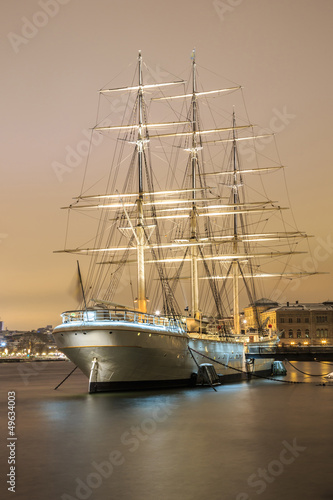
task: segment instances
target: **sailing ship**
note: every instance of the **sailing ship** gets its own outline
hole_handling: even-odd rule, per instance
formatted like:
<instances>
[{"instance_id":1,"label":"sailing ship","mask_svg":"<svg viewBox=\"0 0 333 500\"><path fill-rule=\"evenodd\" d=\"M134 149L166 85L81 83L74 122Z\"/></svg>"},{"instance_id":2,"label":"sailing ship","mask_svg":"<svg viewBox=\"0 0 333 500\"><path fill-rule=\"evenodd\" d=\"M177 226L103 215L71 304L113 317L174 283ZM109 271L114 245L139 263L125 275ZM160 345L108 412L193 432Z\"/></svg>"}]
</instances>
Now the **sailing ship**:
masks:
<instances>
[{"instance_id":1,"label":"sailing ship","mask_svg":"<svg viewBox=\"0 0 333 500\"><path fill-rule=\"evenodd\" d=\"M254 201L247 200L244 179L252 174L262 175L284 168L278 164L261 167L243 168L239 151L239 141L255 141L263 135L255 135L251 123L237 125L235 110L229 115L231 120L223 126L204 127L202 123L201 103L241 90L239 86L205 91L198 88L195 50L192 55L191 74L188 83L183 80L155 83L144 81L144 63L140 51L135 72L136 84L132 86L102 89L99 94L109 102L116 96L125 95L129 109L125 109L122 122L117 125L99 121L91 133L107 134L114 149L112 165L102 194L91 194L84 190L68 208L70 214L78 213L98 224L92 244L65 248L59 252L90 256L86 282L80 278L82 301L79 309L62 313L62 323L54 329L53 334L59 349L89 378L89 392L161 387L188 386L206 378L210 384L214 377L221 381L240 379L250 371L256 374L270 373L274 358L256 359L253 354L261 346L275 346L279 333L258 322L257 328L249 331L243 321L240 309L241 288L246 291L254 304L256 291L255 278L282 277L283 272L261 271L260 262L266 265L296 253L292 245L307 235L298 231L261 231L260 222L266 226L271 214L281 214L282 206L264 196ZM148 115L153 106L157 109L163 106L174 118L170 121L150 122ZM221 145L226 161L215 160L216 154L207 152ZM287 277L301 276L300 272L286 272ZM290 245L282 251L281 245Z\"/></svg>"}]
</instances>

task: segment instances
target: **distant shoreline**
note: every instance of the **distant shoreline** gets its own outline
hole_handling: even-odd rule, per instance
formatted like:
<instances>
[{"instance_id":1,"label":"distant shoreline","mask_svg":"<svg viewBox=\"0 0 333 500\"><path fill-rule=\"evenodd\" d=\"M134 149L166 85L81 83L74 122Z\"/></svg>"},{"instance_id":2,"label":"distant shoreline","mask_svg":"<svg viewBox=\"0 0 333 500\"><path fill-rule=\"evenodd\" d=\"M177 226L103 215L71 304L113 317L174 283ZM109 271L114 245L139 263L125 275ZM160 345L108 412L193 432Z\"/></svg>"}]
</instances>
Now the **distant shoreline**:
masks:
<instances>
[{"instance_id":1,"label":"distant shoreline","mask_svg":"<svg viewBox=\"0 0 333 500\"><path fill-rule=\"evenodd\" d=\"M62 361L71 362L67 359L61 358L55 358L57 359L51 358L42 358L34 359L10 358L4 359L6 358L0 358L0 363L8 363L23 362L27 362L31 363L32 362L39 362L52 361L50 362Z\"/></svg>"}]
</instances>

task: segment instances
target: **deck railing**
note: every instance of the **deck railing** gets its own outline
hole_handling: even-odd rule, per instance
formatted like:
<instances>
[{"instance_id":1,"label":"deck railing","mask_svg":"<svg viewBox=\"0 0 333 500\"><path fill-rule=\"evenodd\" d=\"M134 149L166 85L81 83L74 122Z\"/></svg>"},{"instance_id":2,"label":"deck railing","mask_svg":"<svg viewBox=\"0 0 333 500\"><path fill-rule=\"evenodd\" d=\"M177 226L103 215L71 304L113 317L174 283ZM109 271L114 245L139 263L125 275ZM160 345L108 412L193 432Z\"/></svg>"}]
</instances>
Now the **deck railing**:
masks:
<instances>
[{"instance_id":1,"label":"deck railing","mask_svg":"<svg viewBox=\"0 0 333 500\"><path fill-rule=\"evenodd\" d=\"M63 323L78 322L84 322L91 323L89 322L118 321L123 321L143 324L148 324L156 326L161 326L175 331L184 333L186 330L186 325L180 319L176 319L128 310L110 309L96 310L91 310L83 310L67 311L61 314Z\"/></svg>"}]
</instances>

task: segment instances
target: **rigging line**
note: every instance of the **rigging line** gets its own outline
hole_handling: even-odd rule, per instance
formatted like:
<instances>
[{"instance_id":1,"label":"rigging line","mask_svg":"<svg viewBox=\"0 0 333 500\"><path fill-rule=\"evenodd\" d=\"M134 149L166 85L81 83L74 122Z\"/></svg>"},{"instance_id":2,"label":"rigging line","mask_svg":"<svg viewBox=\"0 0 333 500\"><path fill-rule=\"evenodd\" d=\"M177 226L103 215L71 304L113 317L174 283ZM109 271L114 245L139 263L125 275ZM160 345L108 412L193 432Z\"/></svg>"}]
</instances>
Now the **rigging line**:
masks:
<instances>
[{"instance_id":1,"label":"rigging line","mask_svg":"<svg viewBox=\"0 0 333 500\"><path fill-rule=\"evenodd\" d=\"M220 164L224 165L226 161L225 159L227 155L228 149L228 145L222 143L223 157L223 158L220 162L219 160L218 166L215 166L214 160L215 158L220 156L221 155L221 151L214 151L214 156L212 153L212 149L210 148L205 148L206 155L208 151L209 162L204 162L208 164L207 165L211 164L214 169L218 169L220 168ZM216 121L210 106L209 107L210 113L213 120L214 128L218 128L218 124ZM230 139L231 135L231 131L230 131L227 137Z\"/></svg>"},{"instance_id":2,"label":"rigging line","mask_svg":"<svg viewBox=\"0 0 333 500\"><path fill-rule=\"evenodd\" d=\"M278 279L277 286L279 286L282 282L283 277L282 275L287 269L290 264L291 258L292 260L292 255L288 256L287 257L284 264L280 278ZM284 217L282 213L280 213L283 227L283 228L286 232L286 226ZM289 246L289 250L291 251L296 248L297 244L295 241L292 249L292 242L290 242L288 246Z\"/></svg>"},{"instance_id":3,"label":"rigging line","mask_svg":"<svg viewBox=\"0 0 333 500\"><path fill-rule=\"evenodd\" d=\"M177 186L179 187L179 182L177 180L176 172L178 163L180 160L180 156L181 152L180 148L175 145L182 143L182 139L177 140L175 136L172 142L172 147L171 151L175 151L174 155L175 159L174 165L171 169L171 178L175 181ZM190 103L187 104L186 99L182 104L180 112L180 120L184 113L187 121L191 121L191 112ZM190 137L185 137L184 143L187 147ZM184 185L184 181L180 185ZM185 128L183 126L183 131ZM171 103L168 104L171 106Z\"/></svg>"},{"instance_id":4,"label":"rigging line","mask_svg":"<svg viewBox=\"0 0 333 500\"><path fill-rule=\"evenodd\" d=\"M182 122L185 118L185 115L182 110L184 106L184 104L182 104L181 111L177 113L175 107L172 106L168 99L166 99L165 104L167 105L168 111L169 113L171 110L171 115L175 117L177 120L181 120ZM166 91L159 87L159 91L164 98L167 97ZM150 110L151 106L154 106L154 101L155 100L151 99L150 100L148 108L148 112ZM181 85L185 86L185 80ZM172 75L177 79L179 78L175 75ZM152 78L156 83L157 83L153 76ZM164 116L165 116L169 115L168 114L167 112Z\"/></svg>"},{"instance_id":5,"label":"rigging line","mask_svg":"<svg viewBox=\"0 0 333 500\"><path fill-rule=\"evenodd\" d=\"M247 146L250 151L255 154L256 158L256 165L260 166L259 165L258 158L260 157L265 159L265 163L267 160L271 162L277 166L281 166L282 164L273 159L269 156L265 155L265 154L258 151L256 145L256 142L255 140L253 142L255 145L253 146L251 146L251 141L248 142ZM263 129L263 131L267 130L268 131L270 129ZM256 138L254 137L252 138L254 139ZM275 135L273 134L272 134L273 136Z\"/></svg>"},{"instance_id":6,"label":"rigging line","mask_svg":"<svg viewBox=\"0 0 333 500\"><path fill-rule=\"evenodd\" d=\"M260 333L262 330L262 324L260 316L258 309L253 300L256 296L255 295L255 289L254 280L252 280L253 282L252 287L253 285L253 295L244 276L243 271L238 261L238 266L247 292L248 296L252 303L254 307L256 319L258 325L258 329ZM251 274L253 274L253 270L251 268Z\"/></svg>"},{"instance_id":7,"label":"rigging line","mask_svg":"<svg viewBox=\"0 0 333 500\"><path fill-rule=\"evenodd\" d=\"M268 203L270 201L270 197L267 194L265 189L263 187L264 194L264 196L262 191L259 191L252 186L251 186L248 184L243 183L242 187L245 188L246 186L246 190L244 189L243 189L244 191L249 191L253 192L261 197L261 199L265 199ZM262 183L262 176L263 175L259 174L260 180ZM229 173L232 175L232 172ZM223 184L222 182L221 184Z\"/></svg>"},{"instance_id":8,"label":"rigging line","mask_svg":"<svg viewBox=\"0 0 333 500\"><path fill-rule=\"evenodd\" d=\"M108 93L103 93L100 91L100 93L110 104L112 103L114 98L113 98L111 94L109 96ZM125 110L129 109L129 102L133 99L133 95L135 95L136 94L128 93L127 97L127 101L125 105ZM131 86L134 86L134 82L137 78L138 65L137 63L136 67L135 71L134 71L131 83ZM103 118L106 118L112 114L114 110L110 110L112 111L105 117ZM123 122L125 118L125 113L123 113L122 118ZM127 67L132 66L133 63L132 63ZM101 89L101 90L105 90L106 89ZM114 79L110 80L113 81Z\"/></svg>"},{"instance_id":9,"label":"rigging line","mask_svg":"<svg viewBox=\"0 0 333 500\"><path fill-rule=\"evenodd\" d=\"M252 291L250 288L244 276L242 268L239 261L237 263L238 267L241 274L250 301L254 304L254 298L256 297L256 293L254 280L250 283L252 286ZM240 160L239 155L238 149L236 146L236 160L237 170L239 171ZM240 218L240 223L243 234L244 232L246 218L241 216ZM237 186L236 191L237 196L237 200L239 203L241 199L240 194L240 190ZM253 277L253 264L250 261L249 265L250 273ZM244 247L245 251L251 248L250 244L245 242ZM260 322L258 314L256 308L256 317L259 329L260 327ZM240 182L243 187L244 188L243 180L241 174L240 178ZM232 165L233 161L232 152L230 158L230 162ZM246 198L244 192L244 201ZM233 196L231 192L230 198ZM245 189L241 189L244 191Z\"/></svg>"},{"instance_id":10,"label":"rigging line","mask_svg":"<svg viewBox=\"0 0 333 500\"><path fill-rule=\"evenodd\" d=\"M115 187L117 181L120 168L119 160L117 163L115 160L123 157L123 153L125 146L125 142L118 141L114 150L113 157L110 166L106 187L106 193L110 191L110 186ZM103 275L104 270L100 268L104 266L97 266L97 271L95 271L97 259L97 255L93 255L91 259L88 274L88 279L94 289L100 288L102 280L104 282ZM100 246L106 226L108 222L108 217L107 212L101 216L98 226L95 239L96 247ZM138 97L138 93L130 114L132 120L133 120L136 112ZM132 95L128 94L125 108L130 110L130 100L132 99ZM134 149L132 156L132 162L130 163L129 170L131 170L132 164L134 161L135 151ZM124 123L126 113L124 113L122 119L122 123ZM137 73L137 68L132 81L133 82ZM113 181L111 184L111 177L113 173ZM108 242L110 239L112 234L109 234ZM120 130L117 137L120 138ZM106 277L107 271L106 270L105 275Z\"/></svg>"},{"instance_id":11,"label":"rigging line","mask_svg":"<svg viewBox=\"0 0 333 500\"><path fill-rule=\"evenodd\" d=\"M241 89L242 93L242 98L243 104L245 111L247 117L248 123L251 123L246 103L245 96L244 97L243 89ZM258 163L258 159L257 161L258 153L257 148L256 141L253 141L253 151L255 152L256 160L257 165ZM264 127L260 129L261 131L261 133L267 132L270 134L271 134L274 136L274 132L273 135L272 132L268 127ZM252 131L254 134L254 128L252 125ZM251 149L251 146L248 147Z\"/></svg>"},{"instance_id":12,"label":"rigging line","mask_svg":"<svg viewBox=\"0 0 333 500\"><path fill-rule=\"evenodd\" d=\"M110 278L110 282L108 287L104 295L104 299L107 300L112 301L114 297L114 295L117 289L124 270L125 265L126 265L129 253L129 246L127 250L124 254L121 263L118 267L112 274ZM106 274L105 277L106 279Z\"/></svg>"},{"instance_id":13,"label":"rigging line","mask_svg":"<svg viewBox=\"0 0 333 500\"><path fill-rule=\"evenodd\" d=\"M287 196L288 204L289 205L295 228L298 229L294 213L292 206L287 182L285 169L283 169L283 176L286 192Z\"/></svg>"},{"instance_id":14,"label":"rigging line","mask_svg":"<svg viewBox=\"0 0 333 500\"><path fill-rule=\"evenodd\" d=\"M222 298L223 294L226 298L228 305L228 309L230 312L231 306L231 301L229 295L229 293L227 293L228 279L224 280L222 280L222 284L220 290L220 295ZM226 276L227 279L232 269L232 262L229 266Z\"/></svg>"},{"instance_id":15,"label":"rigging line","mask_svg":"<svg viewBox=\"0 0 333 500\"><path fill-rule=\"evenodd\" d=\"M77 268L79 280L81 290L82 294L82 296L85 308L87 311L87 306L85 293L83 285L82 277L80 267L78 259L77 261Z\"/></svg>"},{"instance_id":16,"label":"rigging line","mask_svg":"<svg viewBox=\"0 0 333 500\"><path fill-rule=\"evenodd\" d=\"M70 214L70 210L67 210L67 216L66 229L65 234L64 249L68 248L67 247L68 236L69 226Z\"/></svg>"},{"instance_id":17,"label":"rigging line","mask_svg":"<svg viewBox=\"0 0 333 500\"><path fill-rule=\"evenodd\" d=\"M169 281L166 277L167 276L165 264L161 264L157 266L158 272L162 286L163 295L166 308L173 316L180 315L180 311L176 303L174 295L171 289ZM148 152L149 156L147 160L146 150L143 151L144 163L146 175L147 183L149 190L152 193L154 189L153 180L153 173L152 166L150 161L150 151L148 148ZM159 226L156 224L156 238L158 243L162 242L161 241ZM156 210L154 205L152 205L152 215L155 222L156 223ZM158 247L158 254L161 259L162 256L162 249ZM144 227L144 232L147 242L150 245L150 242ZM154 258L156 261L155 252L150 246L150 251L151 251ZM153 202L153 195L151 195L151 199ZM148 131L146 136L149 137Z\"/></svg>"},{"instance_id":18,"label":"rigging line","mask_svg":"<svg viewBox=\"0 0 333 500\"><path fill-rule=\"evenodd\" d=\"M107 188L106 192L108 192L111 186L111 192L113 192L116 184L120 168L119 160L116 164L115 173L114 178L112 184L111 183L111 177L113 169L115 162L116 154L119 158L123 159L123 153L125 146L126 141L117 141L120 146L119 148L115 147L113 158L112 160L107 183ZM130 122L133 122L134 120L138 104L138 93L134 102L134 103L131 107L130 118ZM127 99L125 106L125 110L130 108L130 101L132 97L129 93ZM124 113L122 118L121 125L123 125L125 120L126 113ZM117 138L118 140L122 135L121 130L119 130ZM131 136L131 131L125 134L125 138ZM132 132L134 135L134 130Z\"/></svg>"},{"instance_id":19,"label":"rigging line","mask_svg":"<svg viewBox=\"0 0 333 500\"><path fill-rule=\"evenodd\" d=\"M108 222L108 211L101 215L95 236L95 245L97 248L101 246L101 244ZM90 262L89 274L89 278L94 282L94 288L98 286L99 279L98 276L101 276L102 270L100 269L95 272L94 270L97 259L97 255L95 256L93 255ZM95 274L95 280L93 277Z\"/></svg>"},{"instance_id":20,"label":"rigging line","mask_svg":"<svg viewBox=\"0 0 333 500\"><path fill-rule=\"evenodd\" d=\"M101 246L103 236L106 230L106 227L108 223L108 211L106 211L103 218L101 216L100 222L97 229L96 238L96 248ZM100 284L102 279L103 272L107 272L102 269L98 269L95 273L94 271L98 256L96 255L91 261L91 277L95 274L94 287L100 288ZM124 193L126 190L126 186L130 181L131 176L133 176L133 167L135 160L136 154L136 150L132 151L132 156L125 180L124 187ZM117 178L119 171L121 162L117 162L115 176ZM122 220L122 211L118 210L116 214L116 218ZM108 246L111 240L111 230L108 237L106 241L106 246ZM120 147L119 155L123 155L124 144L121 144ZM113 189L115 186L115 180L114 182ZM106 256L103 254L102 259ZM114 156L115 158L116 153L115 151ZM111 170L110 173L111 176Z\"/></svg>"},{"instance_id":21,"label":"rigging line","mask_svg":"<svg viewBox=\"0 0 333 500\"><path fill-rule=\"evenodd\" d=\"M209 278L209 283L215 304L217 312L221 319L225 318L224 317L223 308L221 300L221 298L218 293L218 290L216 284L216 280L212 279L211 272L210 274L209 268L203 254L201 246L198 246L199 252L201 255L204 265L206 273L206 274L210 279ZM223 324L225 334L227 333L225 325Z\"/></svg>"},{"instance_id":22,"label":"rigging line","mask_svg":"<svg viewBox=\"0 0 333 500\"><path fill-rule=\"evenodd\" d=\"M95 295L98 296L100 290L106 278L108 269L101 268L104 266L98 266L96 265L97 261L97 258L102 258L103 260L106 256L106 255L105 251L102 256L102 257L96 253L96 254L92 260L91 259L92 270L90 278L91 286ZM106 241L106 246L110 245L109 244L110 239L109 237ZM100 240L101 242L102 240L102 235ZM104 274L105 272L104 277L103 276L103 272Z\"/></svg>"},{"instance_id":23,"label":"rigging line","mask_svg":"<svg viewBox=\"0 0 333 500\"><path fill-rule=\"evenodd\" d=\"M218 77L220 81L221 77L222 78L226 80L239 88L238 88L231 92L239 91L239 90L243 88L236 82L228 78L209 69L202 65L197 63L197 60L196 62L196 66L203 69L204 70Z\"/></svg>"},{"instance_id":24,"label":"rigging line","mask_svg":"<svg viewBox=\"0 0 333 500\"><path fill-rule=\"evenodd\" d=\"M146 69L148 74L149 74L154 82L154 83L158 83L158 82L152 73L151 66L148 66L147 62L146 64L147 59L146 58L144 62L143 60L143 65L144 65ZM180 75L176 75L165 69L158 66L156 66L156 73L159 71L163 73L168 73L169 76L170 74L173 78L178 79ZM182 85L184 85L186 81L182 81Z\"/></svg>"},{"instance_id":25,"label":"rigging line","mask_svg":"<svg viewBox=\"0 0 333 500\"><path fill-rule=\"evenodd\" d=\"M179 282L179 278L183 268L185 261L185 259L189 250L189 247L187 247L184 254L183 260L180 264L177 270L175 276L174 274L173 280L174 280L171 286L172 291L175 295L177 285ZM184 302L186 302L184 294L182 286L181 288L184 298ZM186 306L188 305L187 303Z\"/></svg>"},{"instance_id":26,"label":"rigging line","mask_svg":"<svg viewBox=\"0 0 333 500\"><path fill-rule=\"evenodd\" d=\"M276 137L277 136L273 135L275 146L276 152L278 159L280 165L282 165L281 160L279 149L277 145L277 142Z\"/></svg>"},{"instance_id":27,"label":"rigging line","mask_svg":"<svg viewBox=\"0 0 333 500\"><path fill-rule=\"evenodd\" d=\"M108 278L110 269L111 270L112 260L108 266L96 266L97 268L101 268L98 273L95 274L95 280L94 291L95 295L98 295L97 289L101 290L107 278ZM105 294L110 294L114 293L112 288L114 288L112 284L115 280L117 276L117 272L122 269L123 264L127 261L129 253L129 249L131 246L134 238L133 234L128 242L127 248L122 259L121 260L120 264L115 271L111 272L110 282ZM105 252L102 257L102 262L106 256ZM119 283L119 278L118 281Z\"/></svg>"},{"instance_id":28,"label":"rigging line","mask_svg":"<svg viewBox=\"0 0 333 500\"><path fill-rule=\"evenodd\" d=\"M325 377L331 373L332 372L329 372L325 374L315 374L307 373L299 369L295 366L286 358L285 361L286 361L297 371L305 375L313 377Z\"/></svg>"},{"instance_id":29,"label":"rigging line","mask_svg":"<svg viewBox=\"0 0 333 500\"><path fill-rule=\"evenodd\" d=\"M240 175L240 182L242 186L243 200L244 198L245 201L248 188L248 187L243 181L243 177L244 176ZM267 194L264 183L263 182L262 176L259 176L262 187L262 189L267 200L269 200L268 194ZM238 167L241 165L241 163L238 148L236 143L236 147L237 163ZM264 217L264 213L259 215L258 223L257 227L258 227ZM256 192L262 196L262 192L260 193L255 190L252 188L253 191ZM238 172L240 169L238 168ZM239 194L239 189L238 192Z\"/></svg>"},{"instance_id":30,"label":"rigging line","mask_svg":"<svg viewBox=\"0 0 333 500\"><path fill-rule=\"evenodd\" d=\"M180 283L180 287L183 297L185 308L184 307L185 312L187 310L188 312L189 304L189 303L185 292L183 286L181 282Z\"/></svg>"},{"instance_id":31,"label":"rigging line","mask_svg":"<svg viewBox=\"0 0 333 500\"><path fill-rule=\"evenodd\" d=\"M90 157L90 153L92 148L92 138L93 130L92 128L90 135L89 147L87 157L86 159L84 172L82 181L81 186L80 194L82 195L86 178L87 170ZM96 115L96 120L97 122L99 112L101 96L99 93L97 108Z\"/></svg>"},{"instance_id":32,"label":"rigging line","mask_svg":"<svg viewBox=\"0 0 333 500\"><path fill-rule=\"evenodd\" d=\"M258 154L256 141L253 141L253 150L255 154L255 159L257 166L258 167L259 167L259 163L258 158L259 154ZM243 89L241 89L243 103L248 121L251 123L250 120L243 91ZM261 185L264 193L267 199L269 198L267 194L265 184L263 183L263 179L261 175L259 173ZM261 156L271 160L270 158L262 154ZM254 133L253 126L252 128L252 132ZM250 150L251 149L251 145L249 145ZM278 159L280 160L279 156L278 154ZM270 132L269 128L267 130ZM275 138L274 134L273 137Z\"/></svg>"},{"instance_id":33,"label":"rigging line","mask_svg":"<svg viewBox=\"0 0 333 500\"><path fill-rule=\"evenodd\" d=\"M175 318L176 316L180 316L180 310L178 310L178 305L176 304L174 296L170 288L169 281L165 276L165 271L164 266L160 265L160 263L156 262L155 263L161 283L165 306L165 312L167 315L170 314ZM150 250L155 261L157 260L155 251L151 246ZM150 247L150 243L147 236L145 228L144 229L144 233L148 244ZM177 313L176 311L177 308Z\"/></svg>"},{"instance_id":34,"label":"rigging line","mask_svg":"<svg viewBox=\"0 0 333 500\"><path fill-rule=\"evenodd\" d=\"M132 65L133 67L134 61L130 62L125 68L122 68L118 74L117 74L103 86L101 90L105 88L106 87L123 73L128 70ZM132 87L133 85L133 84L135 76L134 75L132 82Z\"/></svg>"},{"instance_id":35,"label":"rigging line","mask_svg":"<svg viewBox=\"0 0 333 500\"><path fill-rule=\"evenodd\" d=\"M167 311L174 317L179 316L181 312L175 298L174 294L171 289L169 281L167 278L166 266L165 263L159 263L155 262L160 280L162 285L162 290L165 303ZM156 252L152 247L146 232L146 228L143 228L145 236L154 260L156 261ZM160 235L158 226L156 223L156 230L157 242L160 242ZM160 258L162 255L162 249L158 247L158 254ZM153 219L155 216L155 210L153 205ZM146 164L146 156L144 152L144 158Z\"/></svg>"},{"instance_id":36,"label":"rigging line","mask_svg":"<svg viewBox=\"0 0 333 500\"><path fill-rule=\"evenodd\" d=\"M255 280L252 280L252 286L253 290L252 291L253 295L252 300L256 298L256 288ZM250 252L253 246L249 243L251 242L245 242L244 246L246 250L246 251ZM250 261L249 264L250 273L253 277L254 273L254 262ZM245 234L248 229L246 224L245 221L245 216L243 221L243 217L241 214L241 223L243 226L245 230ZM258 224L257 228L259 226L259 222L258 220ZM240 267L240 262L239 265Z\"/></svg>"},{"instance_id":37,"label":"rigging line","mask_svg":"<svg viewBox=\"0 0 333 500\"><path fill-rule=\"evenodd\" d=\"M241 89L241 95L243 103L243 104L245 111L248 122L249 123L251 123L247 107L244 93L242 86Z\"/></svg>"}]
</instances>

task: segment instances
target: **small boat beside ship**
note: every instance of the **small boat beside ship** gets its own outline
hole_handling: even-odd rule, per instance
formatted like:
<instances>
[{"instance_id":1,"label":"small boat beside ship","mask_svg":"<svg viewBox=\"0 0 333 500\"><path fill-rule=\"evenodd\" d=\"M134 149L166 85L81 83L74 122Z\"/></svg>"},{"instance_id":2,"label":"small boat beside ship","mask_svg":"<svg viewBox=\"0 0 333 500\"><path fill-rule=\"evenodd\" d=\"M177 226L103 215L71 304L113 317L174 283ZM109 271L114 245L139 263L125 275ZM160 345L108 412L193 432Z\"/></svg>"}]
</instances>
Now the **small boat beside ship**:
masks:
<instances>
[{"instance_id":1,"label":"small boat beside ship","mask_svg":"<svg viewBox=\"0 0 333 500\"><path fill-rule=\"evenodd\" d=\"M245 291L251 302L255 302L257 279L302 276L300 272L261 271L261 264L268 266L296 253L293 243L307 237L303 232L267 229L272 215L279 215L284 208L263 193L256 199L248 199L245 178L252 175L260 177L284 168L278 164L243 168L238 141L256 141L260 136L256 136L250 123L237 125L235 111L231 110L228 123L218 124L219 114L206 128L203 123L207 110L201 111L202 104L240 90L238 86L205 91L198 88L195 52L193 52L190 81L146 82L144 78L145 65L139 52L134 85L100 90L101 97L110 102L117 96L126 95L126 106L119 124L110 123L103 117L93 129L93 134L105 134L110 140L113 160L104 189L95 195L86 185L69 209L70 214L80 214L97 224L94 238L81 238L91 243L63 249L59 252L87 256L89 263L84 284L80 276L82 299L79 309L62 313L62 324L55 327L53 334L58 347L89 379L89 392L194 385L206 378L210 384L212 378L224 382L242 379L250 373L270 374L274 358L261 359L250 355L278 343L278 334L271 325L262 325L258 316L258 329L250 331L243 322L240 307L240 297ZM160 114L173 117L167 121L149 121L151 107L168 109ZM222 157L216 154L217 147L222 147ZM175 102L178 108L169 112Z\"/></svg>"}]
</instances>

